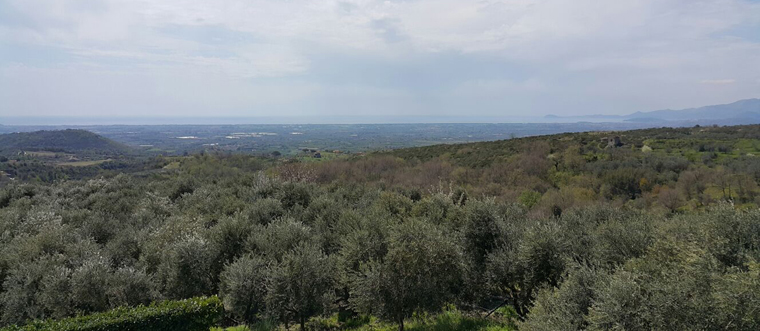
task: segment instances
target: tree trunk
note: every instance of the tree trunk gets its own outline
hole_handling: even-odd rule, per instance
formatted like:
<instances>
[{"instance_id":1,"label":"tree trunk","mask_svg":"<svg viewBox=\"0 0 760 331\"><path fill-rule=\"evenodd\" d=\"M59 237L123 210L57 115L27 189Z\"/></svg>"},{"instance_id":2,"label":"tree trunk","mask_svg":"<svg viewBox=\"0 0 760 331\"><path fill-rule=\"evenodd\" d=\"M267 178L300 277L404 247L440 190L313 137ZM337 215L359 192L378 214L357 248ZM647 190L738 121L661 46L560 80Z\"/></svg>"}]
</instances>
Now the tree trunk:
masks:
<instances>
[{"instance_id":1,"label":"tree trunk","mask_svg":"<svg viewBox=\"0 0 760 331\"><path fill-rule=\"evenodd\" d=\"M398 331L404 331L404 319L402 316L398 322Z\"/></svg>"},{"instance_id":2,"label":"tree trunk","mask_svg":"<svg viewBox=\"0 0 760 331\"><path fill-rule=\"evenodd\" d=\"M246 307L245 316L245 322L248 323L252 323L253 319L253 315L254 315L251 308L252 306L252 301L249 301Z\"/></svg>"},{"instance_id":3,"label":"tree trunk","mask_svg":"<svg viewBox=\"0 0 760 331\"><path fill-rule=\"evenodd\" d=\"M510 301L509 298L507 298L501 303L490 311L486 316L487 317L488 317L498 310L500 308L507 304Z\"/></svg>"},{"instance_id":4,"label":"tree trunk","mask_svg":"<svg viewBox=\"0 0 760 331\"><path fill-rule=\"evenodd\" d=\"M519 293L512 297L512 305L517 313L520 320L524 320L528 313L527 305L529 304L530 300L530 293L520 295Z\"/></svg>"},{"instance_id":5,"label":"tree trunk","mask_svg":"<svg viewBox=\"0 0 760 331\"><path fill-rule=\"evenodd\" d=\"M305 319L302 315L300 318L300 323L301 331L305 331L306 330L305 323Z\"/></svg>"}]
</instances>

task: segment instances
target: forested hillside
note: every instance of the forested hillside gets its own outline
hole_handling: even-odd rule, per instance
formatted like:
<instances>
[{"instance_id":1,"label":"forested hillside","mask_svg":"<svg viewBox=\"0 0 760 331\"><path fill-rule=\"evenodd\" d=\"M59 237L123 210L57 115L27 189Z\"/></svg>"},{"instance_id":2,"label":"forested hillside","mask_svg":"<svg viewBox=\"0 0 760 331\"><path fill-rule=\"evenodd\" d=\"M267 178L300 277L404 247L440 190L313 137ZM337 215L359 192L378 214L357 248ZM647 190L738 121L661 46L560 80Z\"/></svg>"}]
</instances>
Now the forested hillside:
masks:
<instances>
[{"instance_id":1,"label":"forested hillside","mask_svg":"<svg viewBox=\"0 0 760 331\"><path fill-rule=\"evenodd\" d=\"M113 155L125 153L129 151L129 147L85 130L66 129L68 130L59 130L28 132L23 132L4 134L0 135L0 155L16 154L25 151L42 151L97 154L106 155Z\"/></svg>"},{"instance_id":2,"label":"forested hillside","mask_svg":"<svg viewBox=\"0 0 760 331\"><path fill-rule=\"evenodd\" d=\"M758 206L760 126L742 126L569 134L460 145L445 145L385 152L324 162L308 162L225 154L202 154L151 159L149 171L43 183L13 181L0 188L0 324L24 324L31 320L55 319L170 299L220 295L227 315L222 325L249 324L264 329L287 328L326 329L505 330L667 330L699 329L752 330L760 327L760 238L760 212Z\"/></svg>"},{"instance_id":3,"label":"forested hillside","mask_svg":"<svg viewBox=\"0 0 760 331\"><path fill-rule=\"evenodd\" d=\"M145 158L138 158L136 152L129 147L88 131L70 130L25 132L20 133L0 134L0 185L10 180L49 182L70 179L80 179L123 172L141 171L149 168L152 161Z\"/></svg>"},{"instance_id":4,"label":"forested hillside","mask_svg":"<svg viewBox=\"0 0 760 331\"><path fill-rule=\"evenodd\" d=\"M601 203L647 210L672 212L698 210L721 201L730 201L738 206L753 207L758 205L760 170L760 126L668 128L612 132L573 133L467 144L441 145L388 151L364 157L327 163L312 167L316 181L327 183L366 183L376 187L415 189L423 193L440 186L459 188L471 196L496 198L503 201L520 202L537 212L542 213Z\"/></svg>"}]
</instances>

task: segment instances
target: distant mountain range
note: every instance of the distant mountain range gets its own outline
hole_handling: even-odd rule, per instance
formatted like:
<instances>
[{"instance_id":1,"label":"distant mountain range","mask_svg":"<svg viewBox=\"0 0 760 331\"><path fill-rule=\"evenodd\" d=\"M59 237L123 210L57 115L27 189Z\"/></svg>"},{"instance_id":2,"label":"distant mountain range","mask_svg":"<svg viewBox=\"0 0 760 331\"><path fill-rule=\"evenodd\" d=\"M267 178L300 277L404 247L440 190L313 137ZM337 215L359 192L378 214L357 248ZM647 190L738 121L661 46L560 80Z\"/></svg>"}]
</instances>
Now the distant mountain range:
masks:
<instances>
[{"instance_id":1,"label":"distant mountain range","mask_svg":"<svg viewBox=\"0 0 760 331\"><path fill-rule=\"evenodd\" d=\"M611 121L642 122L660 122L664 121L691 122L709 121L728 122L740 124L760 123L760 99L754 98L737 101L729 104L715 105L678 110L660 110L645 112L637 112L627 115L592 115L565 117L553 115L548 115L544 118L548 120L565 120L569 119L578 120Z\"/></svg>"}]
</instances>

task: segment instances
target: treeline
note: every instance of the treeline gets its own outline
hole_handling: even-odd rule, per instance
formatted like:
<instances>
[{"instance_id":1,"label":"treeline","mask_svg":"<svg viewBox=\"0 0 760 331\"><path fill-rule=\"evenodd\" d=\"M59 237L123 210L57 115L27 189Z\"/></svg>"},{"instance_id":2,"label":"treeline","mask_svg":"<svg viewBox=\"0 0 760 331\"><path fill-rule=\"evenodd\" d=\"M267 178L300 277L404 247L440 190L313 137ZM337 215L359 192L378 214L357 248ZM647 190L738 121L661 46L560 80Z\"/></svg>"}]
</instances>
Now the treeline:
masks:
<instances>
[{"instance_id":1,"label":"treeline","mask_svg":"<svg viewBox=\"0 0 760 331\"><path fill-rule=\"evenodd\" d=\"M14 181L25 182L50 183L66 180L77 180L102 177L113 177L122 173L146 173L158 171L169 163L166 159L157 157L143 158L133 158L127 157L114 159L94 165L84 166L62 166L56 163L31 157L18 157L10 159L0 157L0 188L8 184L12 177Z\"/></svg>"},{"instance_id":2,"label":"treeline","mask_svg":"<svg viewBox=\"0 0 760 331\"><path fill-rule=\"evenodd\" d=\"M425 312L436 313L450 303L467 312L483 314L504 303L519 315L519 327L524 330L627 329L757 329L760 323L760 276L757 262L760 257L760 210L740 211L725 202L699 213L647 213L636 208L597 203L563 209L546 215L531 212L527 203L512 203L474 195L460 188L441 185L435 190L375 186L336 181L326 184L313 183L314 173L287 166L265 172L254 172L262 163L205 156L188 157L174 173L61 182L51 185L14 183L0 190L0 320L3 325L23 323L35 319L58 318L163 300L220 294L230 319L244 324L264 320L305 326L311 318L337 313L341 316L375 315L403 327L405 318Z\"/></svg>"},{"instance_id":3,"label":"treeline","mask_svg":"<svg viewBox=\"0 0 760 331\"><path fill-rule=\"evenodd\" d=\"M54 162L29 156L18 156L10 158L0 156L0 188L10 183L10 178L19 182L52 183L68 180L78 180L94 178L111 178L120 174L131 174L141 177L177 172L180 168L184 174L192 176L210 176L216 178L238 174L242 172L251 172L265 169L271 167L279 158L268 156L253 156L241 154L221 153L202 153L189 156L176 157L166 156L151 156L135 157L129 156L115 157L107 161L93 165L73 166L62 166Z\"/></svg>"},{"instance_id":4,"label":"treeline","mask_svg":"<svg viewBox=\"0 0 760 331\"><path fill-rule=\"evenodd\" d=\"M14 325L6 327L0 327L0 331L103 331L126 330L155 331L180 330L187 331L207 331L218 324L224 315L224 307L217 296L205 298L192 298L183 300L155 302L147 306L141 305L134 307L120 307L107 311L57 320L37 320L22 326Z\"/></svg>"}]
</instances>

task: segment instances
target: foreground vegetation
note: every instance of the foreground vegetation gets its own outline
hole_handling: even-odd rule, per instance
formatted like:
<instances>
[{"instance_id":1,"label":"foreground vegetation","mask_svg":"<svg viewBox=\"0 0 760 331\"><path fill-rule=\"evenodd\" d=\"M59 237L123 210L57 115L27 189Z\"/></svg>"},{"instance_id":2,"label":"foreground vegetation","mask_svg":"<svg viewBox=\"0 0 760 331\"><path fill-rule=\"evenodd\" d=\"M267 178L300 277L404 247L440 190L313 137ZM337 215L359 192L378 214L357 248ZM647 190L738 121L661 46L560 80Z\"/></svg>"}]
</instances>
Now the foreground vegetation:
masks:
<instances>
[{"instance_id":1,"label":"foreground vegetation","mask_svg":"<svg viewBox=\"0 0 760 331\"><path fill-rule=\"evenodd\" d=\"M121 307L106 312L57 320L40 320L21 326L11 326L0 330L5 331L95 331L130 330L155 331L175 330L198 331L205 331L219 323L223 316L223 308L220 300L216 297L208 298L195 298L177 301L167 301L146 306L140 306L133 308Z\"/></svg>"},{"instance_id":2,"label":"foreground vegetation","mask_svg":"<svg viewBox=\"0 0 760 331\"><path fill-rule=\"evenodd\" d=\"M155 161L173 165L164 171L50 183L12 182L0 190L0 323L6 325L61 318L153 302L219 294L226 312L223 324L273 328L342 329L484 330L517 328L521 330L758 329L760 324L760 240L760 211L757 207L758 161L753 157L760 128L754 127L669 129L621 133L626 146L606 148L594 134L565 135L458 146L441 146L319 163L278 163L249 156L204 154ZM481 188L495 174L516 180Z\"/></svg>"},{"instance_id":3,"label":"foreground vegetation","mask_svg":"<svg viewBox=\"0 0 760 331\"><path fill-rule=\"evenodd\" d=\"M506 309L501 309L486 319L479 315L468 314L450 306L444 308L442 312L432 315L428 314L416 315L408 319L405 324L405 330L410 331L452 331L456 330L481 331L493 331L498 330L507 331L515 329L512 310ZM363 331L396 331L398 326L371 316L363 315L345 319L340 318L337 314L327 317L313 317L306 325L307 329L314 330L340 330ZM226 328L218 327L211 331L229 331L274 330L279 327L269 319L249 325L243 325Z\"/></svg>"}]
</instances>

